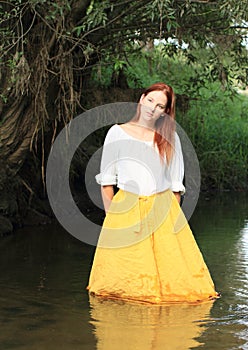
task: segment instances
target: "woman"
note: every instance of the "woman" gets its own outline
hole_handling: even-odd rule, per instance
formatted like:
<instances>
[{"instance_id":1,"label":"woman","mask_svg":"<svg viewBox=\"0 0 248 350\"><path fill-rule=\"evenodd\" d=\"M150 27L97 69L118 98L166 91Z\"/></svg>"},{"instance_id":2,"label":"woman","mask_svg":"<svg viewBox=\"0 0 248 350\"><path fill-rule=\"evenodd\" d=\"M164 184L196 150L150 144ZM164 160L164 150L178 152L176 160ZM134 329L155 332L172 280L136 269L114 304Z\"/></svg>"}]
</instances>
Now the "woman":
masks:
<instances>
[{"instance_id":1,"label":"woman","mask_svg":"<svg viewBox=\"0 0 248 350\"><path fill-rule=\"evenodd\" d=\"M163 83L156 83L145 90L140 99L135 117L130 122L120 125L115 125L110 128L105 139L101 164L101 173L96 176L96 180L101 186L102 196L106 215L96 251L88 285L88 289L91 294L107 298L154 303L181 302L195 303L214 299L218 297L211 277L180 206L181 195L185 189L183 184L184 170L183 159L179 137L175 130L175 96L171 87ZM114 194L114 185L120 189Z\"/></svg>"}]
</instances>

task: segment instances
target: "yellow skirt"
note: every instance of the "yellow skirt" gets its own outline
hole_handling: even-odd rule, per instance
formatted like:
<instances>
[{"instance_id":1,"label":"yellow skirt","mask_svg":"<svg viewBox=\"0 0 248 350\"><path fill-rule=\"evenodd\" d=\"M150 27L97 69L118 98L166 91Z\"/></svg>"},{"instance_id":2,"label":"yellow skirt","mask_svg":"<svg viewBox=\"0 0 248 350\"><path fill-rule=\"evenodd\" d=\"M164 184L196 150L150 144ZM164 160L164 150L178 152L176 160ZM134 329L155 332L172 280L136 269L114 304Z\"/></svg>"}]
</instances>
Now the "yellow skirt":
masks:
<instances>
[{"instance_id":1,"label":"yellow skirt","mask_svg":"<svg viewBox=\"0 0 248 350\"><path fill-rule=\"evenodd\" d=\"M185 217L174 195L170 190L150 196L142 196L119 190L113 199L103 225L96 250L87 288L91 294L105 298L132 301L154 303L158 304L162 303L181 302L195 303L212 300L219 296L215 290L214 285L206 265Z\"/></svg>"}]
</instances>

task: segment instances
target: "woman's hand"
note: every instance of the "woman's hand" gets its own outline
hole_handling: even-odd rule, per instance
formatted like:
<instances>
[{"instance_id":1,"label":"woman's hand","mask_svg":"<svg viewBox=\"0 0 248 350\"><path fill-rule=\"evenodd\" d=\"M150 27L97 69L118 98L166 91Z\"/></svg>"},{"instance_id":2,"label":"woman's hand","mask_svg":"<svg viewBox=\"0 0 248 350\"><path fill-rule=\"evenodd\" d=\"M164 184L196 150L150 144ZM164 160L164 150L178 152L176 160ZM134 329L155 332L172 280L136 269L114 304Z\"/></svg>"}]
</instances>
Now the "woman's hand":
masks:
<instances>
[{"instance_id":1,"label":"woman's hand","mask_svg":"<svg viewBox=\"0 0 248 350\"><path fill-rule=\"evenodd\" d=\"M108 210L114 195L114 187L112 185L108 185L106 186L101 186L101 192L104 206L105 212L106 214Z\"/></svg>"},{"instance_id":2,"label":"woman's hand","mask_svg":"<svg viewBox=\"0 0 248 350\"><path fill-rule=\"evenodd\" d=\"M181 196L180 192L173 192L176 197L179 204L181 203Z\"/></svg>"}]
</instances>

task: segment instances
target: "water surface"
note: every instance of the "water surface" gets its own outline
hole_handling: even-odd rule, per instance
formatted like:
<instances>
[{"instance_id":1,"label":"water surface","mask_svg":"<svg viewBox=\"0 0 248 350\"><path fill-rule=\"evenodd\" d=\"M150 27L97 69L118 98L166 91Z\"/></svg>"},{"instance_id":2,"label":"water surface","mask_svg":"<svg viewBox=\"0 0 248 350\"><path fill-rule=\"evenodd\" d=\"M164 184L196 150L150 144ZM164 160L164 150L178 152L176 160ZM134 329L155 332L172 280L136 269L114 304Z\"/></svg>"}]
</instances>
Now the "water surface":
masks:
<instances>
[{"instance_id":1,"label":"water surface","mask_svg":"<svg viewBox=\"0 0 248 350\"><path fill-rule=\"evenodd\" d=\"M89 298L85 289L87 282L94 251L94 247L85 244L77 240L64 231L59 224L26 228L18 231L13 235L0 239L0 267L1 271L0 288L0 318L1 322L0 349L37 350L47 349L86 350L97 349L101 350L130 349L144 350L205 349L248 349L248 204L247 193L227 193L214 195L202 194L190 223L196 239L211 273L217 289L222 293L222 298L213 303L207 303L200 305L167 305L163 306L141 305L110 301L101 302L94 298Z\"/></svg>"}]
</instances>

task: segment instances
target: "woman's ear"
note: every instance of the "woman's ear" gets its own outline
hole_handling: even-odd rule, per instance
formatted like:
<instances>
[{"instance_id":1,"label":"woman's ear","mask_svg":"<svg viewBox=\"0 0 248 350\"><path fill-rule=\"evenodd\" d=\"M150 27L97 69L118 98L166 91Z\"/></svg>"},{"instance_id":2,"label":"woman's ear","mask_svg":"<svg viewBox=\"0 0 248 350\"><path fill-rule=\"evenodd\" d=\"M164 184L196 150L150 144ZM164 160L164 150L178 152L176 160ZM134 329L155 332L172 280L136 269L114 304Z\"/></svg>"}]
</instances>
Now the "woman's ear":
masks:
<instances>
[{"instance_id":1,"label":"woman's ear","mask_svg":"<svg viewBox=\"0 0 248 350\"><path fill-rule=\"evenodd\" d=\"M143 102L141 101L145 98L145 94L142 94L139 100L139 102Z\"/></svg>"}]
</instances>

